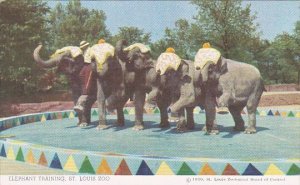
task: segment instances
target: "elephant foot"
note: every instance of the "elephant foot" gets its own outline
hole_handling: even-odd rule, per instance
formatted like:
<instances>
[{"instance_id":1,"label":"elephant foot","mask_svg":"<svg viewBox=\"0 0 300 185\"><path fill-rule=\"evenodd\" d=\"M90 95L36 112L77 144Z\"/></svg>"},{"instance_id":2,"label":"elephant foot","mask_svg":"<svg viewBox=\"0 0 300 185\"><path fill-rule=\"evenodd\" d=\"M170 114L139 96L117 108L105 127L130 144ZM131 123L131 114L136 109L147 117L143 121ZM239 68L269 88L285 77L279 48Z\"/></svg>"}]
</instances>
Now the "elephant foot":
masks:
<instances>
[{"instance_id":1,"label":"elephant foot","mask_svg":"<svg viewBox=\"0 0 300 185\"><path fill-rule=\"evenodd\" d=\"M187 125L187 129L190 130L194 130L195 126L195 124L193 123L188 123Z\"/></svg>"},{"instance_id":2,"label":"elephant foot","mask_svg":"<svg viewBox=\"0 0 300 185\"><path fill-rule=\"evenodd\" d=\"M244 131L245 131L245 130L244 126L240 125L235 125L237 126L233 127L233 131L239 132Z\"/></svg>"},{"instance_id":3,"label":"elephant foot","mask_svg":"<svg viewBox=\"0 0 300 185\"><path fill-rule=\"evenodd\" d=\"M171 122L178 122L179 120L179 118L177 117L170 116L172 117L169 117L168 121Z\"/></svg>"},{"instance_id":4,"label":"elephant foot","mask_svg":"<svg viewBox=\"0 0 300 185\"><path fill-rule=\"evenodd\" d=\"M84 122L82 123L81 124L80 122L79 127L87 127L88 125L88 123Z\"/></svg>"},{"instance_id":5,"label":"elephant foot","mask_svg":"<svg viewBox=\"0 0 300 185\"><path fill-rule=\"evenodd\" d=\"M214 128L208 129L207 128L205 125L202 129L202 131L203 131L210 135L215 135L219 134L219 129L215 126L212 127Z\"/></svg>"},{"instance_id":6,"label":"elephant foot","mask_svg":"<svg viewBox=\"0 0 300 185\"><path fill-rule=\"evenodd\" d=\"M144 129L144 125L143 124L140 124L136 125L131 129L135 131L139 131Z\"/></svg>"},{"instance_id":7,"label":"elephant foot","mask_svg":"<svg viewBox=\"0 0 300 185\"><path fill-rule=\"evenodd\" d=\"M226 107L219 107L219 109L218 107L216 112L219 114L228 114L229 112L228 108Z\"/></svg>"},{"instance_id":8,"label":"elephant foot","mask_svg":"<svg viewBox=\"0 0 300 185\"><path fill-rule=\"evenodd\" d=\"M169 128L170 126L169 122L161 122L159 126L161 128Z\"/></svg>"},{"instance_id":9,"label":"elephant foot","mask_svg":"<svg viewBox=\"0 0 300 185\"><path fill-rule=\"evenodd\" d=\"M99 130L103 130L108 128L108 125L104 124L99 124L96 129Z\"/></svg>"},{"instance_id":10,"label":"elephant foot","mask_svg":"<svg viewBox=\"0 0 300 185\"><path fill-rule=\"evenodd\" d=\"M253 127L249 127L245 129L244 133L247 134L252 134L256 133L256 129Z\"/></svg>"},{"instance_id":11,"label":"elephant foot","mask_svg":"<svg viewBox=\"0 0 300 185\"><path fill-rule=\"evenodd\" d=\"M179 121L176 126L177 131L179 132L183 132L187 131L187 126L185 121Z\"/></svg>"}]
</instances>

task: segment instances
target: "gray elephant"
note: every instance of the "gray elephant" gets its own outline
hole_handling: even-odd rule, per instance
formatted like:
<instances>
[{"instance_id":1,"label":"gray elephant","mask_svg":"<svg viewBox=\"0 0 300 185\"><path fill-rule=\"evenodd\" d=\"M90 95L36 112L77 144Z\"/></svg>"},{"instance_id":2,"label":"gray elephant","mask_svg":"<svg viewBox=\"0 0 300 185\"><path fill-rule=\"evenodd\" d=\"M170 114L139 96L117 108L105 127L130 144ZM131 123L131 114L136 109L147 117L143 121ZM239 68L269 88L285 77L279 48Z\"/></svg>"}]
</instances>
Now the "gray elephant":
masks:
<instances>
[{"instance_id":1,"label":"gray elephant","mask_svg":"<svg viewBox=\"0 0 300 185\"><path fill-rule=\"evenodd\" d=\"M143 110L146 93L149 93L147 101L151 103L155 102L160 110L161 117L160 128L169 127L168 116L168 107L173 103L173 110L179 113L179 121L177 125L178 130L185 130L186 128L193 129L194 127L193 112L193 107L189 107L186 109L187 113L187 123L186 125L184 110L179 107L184 106L194 102L194 93L187 89L194 89L190 87L193 83L191 74L193 74L192 70L194 67L192 62L179 59L177 70L168 70L163 72L156 69L157 61L153 60L150 55L150 50L141 44L134 44L128 47L127 48L126 41L119 42L120 45L117 48L119 58L127 63L127 68L133 71L134 75L131 81L126 81L125 86L135 94L136 125L140 125L138 129L144 129L143 120ZM192 96L188 95L192 94Z\"/></svg>"},{"instance_id":2,"label":"gray elephant","mask_svg":"<svg viewBox=\"0 0 300 185\"><path fill-rule=\"evenodd\" d=\"M78 125L83 126L87 126L90 122L90 116L91 108L94 102L98 99L99 118L99 122L98 129L103 129L107 127L105 113L106 103L111 107L117 110L118 121L117 119L118 126L124 126L124 120L123 107L126 101L125 94L125 90L126 89L122 88L123 79L122 75L115 75L117 74L121 74L124 67L122 63L114 56L110 56L102 63L101 67L101 71L97 71L97 75L93 75L91 80L96 82L91 85L91 93L88 97L84 105L84 114L78 114L79 118L79 122ZM95 66L95 54L91 58L93 62L92 64L85 63L80 47L67 47L57 50L56 54L47 61L42 60L39 54L42 47L40 44L34 51L34 58L37 63L44 68L48 68L57 67L58 71L68 76L70 82L73 98L74 104L76 104L81 94L82 90L82 83L80 77L80 73L85 65L90 65Z\"/></svg>"},{"instance_id":3,"label":"gray elephant","mask_svg":"<svg viewBox=\"0 0 300 185\"><path fill-rule=\"evenodd\" d=\"M34 51L33 56L35 61L43 68L52 68L57 67L57 72L61 72L67 76L70 84L72 93L72 98L75 105L81 94L81 85L80 81L79 74L85 64L84 65L84 60L81 49L78 47L73 46L67 47L61 49L56 51L55 55L54 55L48 60L43 60L40 56L40 51L43 45L39 45ZM86 105L84 113L82 115L78 115L79 121L78 125L85 123L90 123L91 112L91 108L96 99L96 88L94 88L93 93L88 99Z\"/></svg>"},{"instance_id":4,"label":"gray elephant","mask_svg":"<svg viewBox=\"0 0 300 185\"><path fill-rule=\"evenodd\" d=\"M205 96L204 101L204 105L206 113L206 129L208 133L219 133L216 123L216 106L228 107L229 110L234 120L235 124L234 130L239 131L245 131L246 134L256 133L256 111L262 94L265 89L262 78L258 69L251 65L235 61L219 56L217 60L209 60L199 66L195 58L195 64L196 70L195 75L202 78L204 92ZM248 127L244 129L244 122L241 116L241 112L246 106L248 114ZM218 102L216 102L216 98L218 98Z\"/></svg>"}]
</instances>

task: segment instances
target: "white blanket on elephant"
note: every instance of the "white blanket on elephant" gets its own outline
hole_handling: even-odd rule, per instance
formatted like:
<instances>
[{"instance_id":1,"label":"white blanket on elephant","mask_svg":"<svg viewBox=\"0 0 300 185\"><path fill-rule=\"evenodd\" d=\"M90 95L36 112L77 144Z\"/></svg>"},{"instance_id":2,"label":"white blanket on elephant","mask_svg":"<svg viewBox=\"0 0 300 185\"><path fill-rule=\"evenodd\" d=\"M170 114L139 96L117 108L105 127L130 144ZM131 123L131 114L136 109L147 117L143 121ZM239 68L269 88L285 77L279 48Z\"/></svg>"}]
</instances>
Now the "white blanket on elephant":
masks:
<instances>
[{"instance_id":1,"label":"white blanket on elephant","mask_svg":"<svg viewBox=\"0 0 300 185\"><path fill-rule=\"evenodd\" d=\"M199 67L201 68L199 69L203 69L204 66L210 61L214 63L214 64L218 64L217 63L221 56L221 53L217 50L213 48L203 48L199 49L195 57L195 59L194 64L196 68Z\"/></svg>"},{"instance_id":2,"label":"white blanket on elephant","mask_svg":"<svg viewBox=\"0 0 300 185\"><path fill-rule=\"evenodd\" d=\"M178 68L181 62L181 61L180 57L173 53L162 53L157 60L156 69L156 71L160 71L160 75L163 75L167 70L172 69L176 71L177 71Z\"/></svg>"},{"instance_id":3,"label":"white blanket on elephant","mask_svg":"<svg viewBox=\"0 0 300 185\"><path fill-rule=\"evenodd\" d=\"M130 51L134 49L135 48L141 49L139 50L143 53L145 53L150 52L150 48L147 46L143 44L139 43L134 43L136 44L133 44L125 48L124 47L124 51Z\"/></svg>"},{"instance_id":4,"label":"white blanket on elephant","mask_svg":"<svg viewBox=\"0 0 300 185\"><path fill-rule=\"evenodd\" d=\"M83 54L81 49L79 47L73 46L67 46L65 47L64 47L60 49L56 50L56 52L52 55L51 56L52 58L55 57L60 54L65 53L63 52L69 51L71 54L72 58L74 58L78 56Z\"/></svg>"},{"instance_id":5,"label":"white blanket on elephant","mask_svg":"<svg viewBox=\"0 0 300 185\"><path fill-rule=\"evenodd\" d=\"M102 44L97 44L91 47L88 54L86 55L89 55L90 59L95 59L95 60L97 64L97 71L99 71L99 72L103 69L103 65L107 60L109 57L113 57L114 56L115 48L111 45L107 43L100 43Z\"/></svg>"}]
</instances>

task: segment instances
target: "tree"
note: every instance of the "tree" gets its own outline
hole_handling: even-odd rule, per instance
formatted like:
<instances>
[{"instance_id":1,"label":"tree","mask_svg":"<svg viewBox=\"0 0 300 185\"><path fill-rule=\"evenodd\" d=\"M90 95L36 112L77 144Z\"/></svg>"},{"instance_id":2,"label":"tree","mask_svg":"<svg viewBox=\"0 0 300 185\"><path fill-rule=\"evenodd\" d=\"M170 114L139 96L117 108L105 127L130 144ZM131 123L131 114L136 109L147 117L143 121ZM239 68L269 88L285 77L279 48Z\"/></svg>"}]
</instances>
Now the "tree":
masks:
<instances>
[{"instance_id":1,"label":"tree","mask_svg":"<svg viewBox=\"0 0 300 185\"><path fill-rule=\"evenodd\" d=\"M46 14L49 10L48 6L40 0L26 0L22 1L16 0L10 0L0 2L0 26L1 30L0 39L0 87L0 96L3 97L6 95L19 95L32 93L37 88L37 84L40 71L33 61L32 56L33 49L36 47L39 42L48 40L48 32L46 24Z\"/></svg>"},{"instance_id":2,"label":"tree","mask_svg":"<svg viewBox=\"0 0 300 185\"><path fill-rule=\"evenodd\" d=\"M175 22L175 27L174 29L166 28L165 33L164 39L162 39L156 42L152 45L152 47L154 51L154 56L156 56L157 57L169 47L173 47L175 50L177 55L185 59L189 59L193 60L196 53L201 46L202 44L205 40L203 40L203 30L196 25L197 24L190 23L186 20L184 19L180 19Z\"/></svg>"},{"instance_id":3,"label":"tree","mask_svg":"<svg viewBox=\"0 0 300 185\"><path fill-rule=\"evenodd\" d=\"M109 40L111 36L110 33L106 27L105 22L106 18L105 13L101 10L90 10L81 6L80 0L70 0L68 4L64 7L61 3L58 3L55 8L51 12L49 17L50 21L50 24L52 28L51 33L51 40L53 40L49 44L53 50L69 45L78 46L81 41L85 40L93 44L97 43L100 38L105 38L103 39Z\"/></svg>"},{"instance_id":4,"label":"tree","mask_svg":"<svg viewBox=\"0 0 300 185\"><path fill-rule=\"evenodd\" d=\"M278 35L270 45L264 52L265 57L265 61L268 61L267 69L268 73L268 78L272 81L276 83L294 83L299 82L300 64L299 60L300 58L299 48L299 43L297 43L296 35L285 33Z\"/></svg>"},{"instance_id":5,"label":"tree","mask_svg":"<svg viewBox=\"0 0 300 185\"><path fill-rule=\"evenodd\" d=\"M252 40L258 37L258 33L256 32L257 26L254 22L256 16L251 14L250 7L249 3L244 9L241 5L241 0L225 0L221 1L201 0L192 0L192 4L197 5L198 14L194 18L198 26L202 28L205 33L205 39L215 46L220 49L225 57L234 59L239 60L244 58L247 59L251 59L251 52L249 55L247 48L253 43Z\"/></svg>"},{"instance_id":6,"label":"tree","mask_svg":"<svg viewBox=\"0 0 300 185\"><path fill-rule=\"evenodd\" d=\"M140 29L136 27L130 27L124 26L126 27L120 27L118 33L112 37L112 43L115 44L118 40L123 39L127 40L128 44L138 43L142 43L147 45L150 44L151 39L150 41L151 34L149 33L145 33L143 29Z\"/></svg>"}]
</instances>

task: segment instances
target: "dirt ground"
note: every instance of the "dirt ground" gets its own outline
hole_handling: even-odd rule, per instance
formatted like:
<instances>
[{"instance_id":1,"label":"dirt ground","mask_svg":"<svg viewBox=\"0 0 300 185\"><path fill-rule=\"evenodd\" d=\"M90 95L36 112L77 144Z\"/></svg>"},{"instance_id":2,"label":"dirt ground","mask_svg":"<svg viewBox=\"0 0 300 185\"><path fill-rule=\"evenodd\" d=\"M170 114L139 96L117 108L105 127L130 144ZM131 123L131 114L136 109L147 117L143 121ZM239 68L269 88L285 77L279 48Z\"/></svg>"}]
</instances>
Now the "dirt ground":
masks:
<instances>
[{"instance_id":1,"label":"dirt ground","mask_svg":"<svg viewBox=\"0 0 300 185\"><path fill-rule=\"evenodd\" d=\"M71 109L73 108L73 102L69 101L46 101L48 102L36 103L22 103L8 104L4 104L0 105L0 117L5 117L23 114L51 111L55 111ZM262 97L260 102L259 107L287 107L290 109L298 109L300 106L300 91L290 91L286 92L265 92ZM132 102L128 102L126 106L133 106ZM96 103L95 102L94 107L96 107Z\"/></svg>"}]
</instances>

